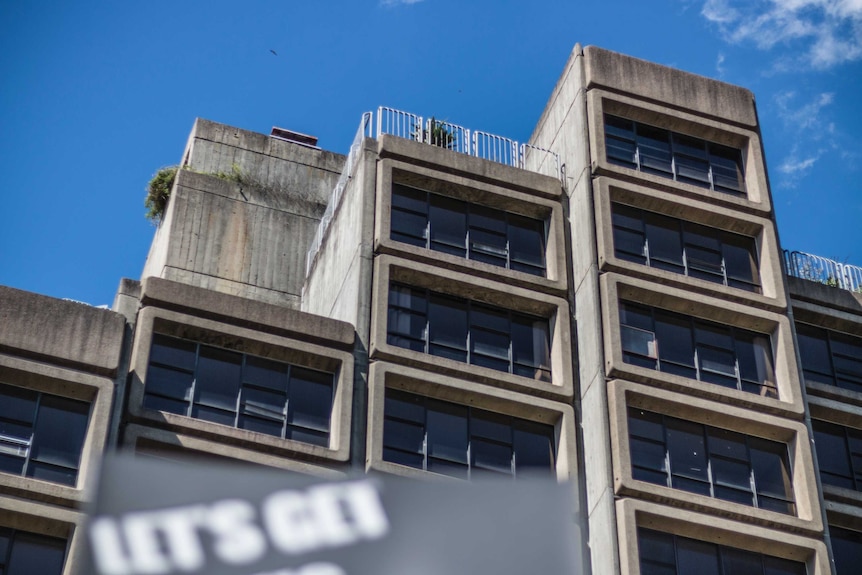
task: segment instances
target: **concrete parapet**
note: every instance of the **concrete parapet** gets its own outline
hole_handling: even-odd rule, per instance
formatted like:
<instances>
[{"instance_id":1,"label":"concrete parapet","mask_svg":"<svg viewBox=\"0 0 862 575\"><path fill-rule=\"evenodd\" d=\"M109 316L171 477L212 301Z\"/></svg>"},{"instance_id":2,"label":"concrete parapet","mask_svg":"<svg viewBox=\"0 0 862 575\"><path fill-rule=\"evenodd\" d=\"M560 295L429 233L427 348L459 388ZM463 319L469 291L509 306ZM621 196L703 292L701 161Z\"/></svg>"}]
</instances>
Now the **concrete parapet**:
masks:
<instances>
[{"instance_id":1,"label":"concrete parapet","mask_svg":"<svg viewBox=\"0 0 862 575\"><path fill-rule=\"evenodd\" d=\"M618 92L632 94L644 99L660 102L678 109L691 111L749 127L757 126L757 119L752 92L744 88L614 52L593 46L584 48L587 88L601 87Z\"/></svg>"},{"instance_id":2,"label":"concrete parapet","mask_svg":"<svg viewBox=\"0 0 862 575\"><path fill-rule=\"evenodd\" d=\"M0 349L12 354L104 375L112 375L118 369L125 325L123 315L77 302L62 300L0 285Z\"/></svg>"}]
</instances>

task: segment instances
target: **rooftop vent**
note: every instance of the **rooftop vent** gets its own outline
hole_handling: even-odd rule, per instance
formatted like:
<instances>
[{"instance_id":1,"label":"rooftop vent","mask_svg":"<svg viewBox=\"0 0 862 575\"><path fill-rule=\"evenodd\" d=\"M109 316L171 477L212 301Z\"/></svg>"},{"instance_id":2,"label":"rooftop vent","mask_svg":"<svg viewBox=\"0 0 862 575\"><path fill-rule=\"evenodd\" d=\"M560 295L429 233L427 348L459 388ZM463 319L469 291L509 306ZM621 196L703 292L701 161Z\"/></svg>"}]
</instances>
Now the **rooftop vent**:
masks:
<instances>
[{"instance_id":1,"label":"rooftop vent","mask_svg":"<svg viewBox=\"0 0 862 575\"><path fill-rule=\"evenodd\" d=\"M318 138L316 137L300 133L277 127L273 127L270 136L287 141L313 147L317 147Z\"/></svg>"}]
</instances>

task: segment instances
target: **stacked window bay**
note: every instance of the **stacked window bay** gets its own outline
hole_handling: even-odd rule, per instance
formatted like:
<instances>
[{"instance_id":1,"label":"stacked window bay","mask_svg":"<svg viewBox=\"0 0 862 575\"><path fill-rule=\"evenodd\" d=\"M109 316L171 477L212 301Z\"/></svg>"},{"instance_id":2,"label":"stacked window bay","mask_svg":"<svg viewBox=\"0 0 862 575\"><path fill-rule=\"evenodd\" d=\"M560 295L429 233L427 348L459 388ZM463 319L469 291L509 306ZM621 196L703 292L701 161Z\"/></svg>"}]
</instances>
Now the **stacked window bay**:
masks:
<instances>
[{"instance_id":1,"label":"stacked window bay","mask_svg":"<svg viewBox=\"0 0 862 575\"><path fill-rule=\"evenodd\" d=\"M555 389L569 383L552 358L562 321L554 306L563 305L566 269L548 253L562 253L562 217L560 180L501 166L487 172L484 160L471 160L481 178L472 176L456 165L427 166L427 158L418 158L416 167L402 155L394 168L383 162L380 203L390 210L378 237L376 260L377 345L386 349L376 356L381 376L373 394L378 414L372 414L373 438L383 444L372 448L371 462L383 471L413 476L426 472L468 480L484 475L504 475L516 478L537 472L553 476L567 471L558 467L560 445L575 445L574 439L561 439L564 408L549 417L548 396L572 393ZM404 389L404 369L412 372ZM529 396L538 389L541 399ZM460 156L446 154L454 163ZM422 359L417 353L440 359ZM498 389L507 389L502 401Z\"/></svg>"},{"instance_id":2,"label":"stacked window bay","mask_svg":"<svg viewBox=\"0 0 862 575\"><path fill-rule=\"evenodd\" d=\"M823 575L821 558L810 550L820 545L823 516L810 491L814 477L808 427L801 424L805 410L798 372L771 200L765 176L757 117L750 94L705 80L672 73L650 85L631 62L602 62L587 68L587 121L589 125L592 190L569 205L591 206L595 223L599 294L604 346L597 368L605 373L611 432L612 476L606 480L615 492L617 509L638 509L617 517L618 541L632 553L631 533L637 533L637 555L621 573L699 575ZM836 385L852 386L854 371L845 339L812 332L811 373ZM823 425L820 432L829 443L834 481L855 485L855 434L847 429ZM799 553L771 546L791 534L801 535L807 550ZM727 531L740 537L718 536L708 530L720 519L728 520ZM585 251L574 248L576 273L588 277L588 269L576 260ZM588 308L593 302L576 294L576 308ZM698 98L669 97L678 92L698 92ZM738 103L724 108L716 103L723 97ZM585 444L601 434L585 429ZM581 348L590 351L591 342L580 336ZM685 519L674 517L684 508ZM578 240L591 241L584 232Z\"/></svg>"}]
</instances>

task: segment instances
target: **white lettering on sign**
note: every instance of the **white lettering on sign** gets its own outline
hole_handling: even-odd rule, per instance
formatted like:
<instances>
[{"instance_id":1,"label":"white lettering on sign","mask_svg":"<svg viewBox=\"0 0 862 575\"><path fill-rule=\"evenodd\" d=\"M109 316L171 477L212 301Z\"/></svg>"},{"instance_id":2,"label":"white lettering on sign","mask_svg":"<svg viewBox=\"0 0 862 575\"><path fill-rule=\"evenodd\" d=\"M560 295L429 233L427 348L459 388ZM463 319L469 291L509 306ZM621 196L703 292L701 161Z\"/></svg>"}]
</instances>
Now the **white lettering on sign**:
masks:
<instances>
[{"instance_id":1,"label":"white lettering on sign","mask_svg":"<svg viewBox=\"0 0 862 575\"><path fill-rule=\"evenodd\" d=\"M368 480L315 486L303 491L280 491L269 496L261 505L261 526L257 522L257 509L248 501L233 499L161 510L132 512L118 518L98 517L91 522L89 529L94 557L100 573L107 575L157 575L197 571L205 566L207 554L205 544L208 540L213 556L225 563L235 565L249 564L262 558L268 552L268 540L278 552L292 555L382 538L389 531L389 522L374 484ZM277 575L344 575L339 567L326 563L315 563L296 570L277 571Z\"/></svg>"}]
</instances>

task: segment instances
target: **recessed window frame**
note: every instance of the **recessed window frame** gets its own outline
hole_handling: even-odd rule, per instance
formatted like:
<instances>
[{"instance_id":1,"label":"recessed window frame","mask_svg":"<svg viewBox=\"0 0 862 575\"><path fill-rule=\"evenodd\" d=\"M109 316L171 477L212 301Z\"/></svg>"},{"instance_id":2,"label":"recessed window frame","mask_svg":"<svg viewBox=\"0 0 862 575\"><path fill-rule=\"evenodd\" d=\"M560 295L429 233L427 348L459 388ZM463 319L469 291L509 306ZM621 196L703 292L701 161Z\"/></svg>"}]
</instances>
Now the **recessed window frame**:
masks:
<instances>
[{"instance_id":1,"label":"recessed window frame","mask_svg":"<svg viewBox=\"0 0 862 575\"><path fill-rule=\"evenodd\" d=\"M152 339L147 381L144 382L144 408L155 409L265 434L282 439L289 439L326 447L330 444L331 422L335 397L336 374L243 353L156 332ZM295 414L295 399L291 401L291 388L303 381L311 381L315 384L329 387L329 405L326 425L292 422L291 414ZM220 390L214 388L208 389L201 375L205 356L222 364L229 364L240 368L235 379L236 389L233 409L220 405L213 399L206 399L204 395L216 397ZM156 386L156 370L184 375L190 384L182 400L177 397L178 386L172 381ZM275 386L253 381L254 372L264 369L272 373L280 369L283 381L278 390ZM185 347L186 357L190 351L193 357L191 365L170 364L167 360L171 351L160 351L166 347L175 350ZM251 396L265 394L273 398L277 395L282 404L280 413L272 412ZM279 434L263 430L267 423L281 425ZM225 422L228 415L233 419L232 423ZM228 367L223 365L224 369L218 370L223 374ZM166 374L165 379L172 377Z\"/></svg>"},{"instance_id":2,"label":"recessed window frame","mask_svg":"<svg viewBox=\"0 0 862 575\"><path fill-rule=\"evenodd\" d=\"M64 575L68 549L68 539L46 535L23 530L0 526L0 573L14 575L26 573L20 568L29 567L27 573L37 573L31 569L39 567L38 575ZM24 552L21 547L30 546L29 553L38 555L42 562L34 564L32 558L27 564L21 564L20 553ZM58 570L45 571L45 567L56 567ZM43 564L45 560L50 561L50 565ZM9 568L16 568L16 571L10 571ZM16 550L19 555L15 556Z\"/></svg>"},{"instance_id":3,"label":"recessed window frame","mask_svg":"<svg viewBox=\"0 0 862 575\"><path fill-rule=\"evenodd\" d=\"M619 300L620 329L623 359L627 363L654 370L673 374L767 397L778 398L773 347L770 335L725 325L631 301ZM657 333L662 330L668 338L675 331L677 336L687 331L691 355L688 359L677 353L682 342L662 345ZM635 348L632 334L639 334L638 340L653 341L645 350ZM747 357L749 365L753 362L758 378L750 377L751 364L743 371L741 359ZM767 356L757 360L757 348L762 350ZM750 342L752 350L749 355L747 346ZM724 371L718 368L722 365L726 367ZM639 325L644 320L647 324Z\"/></svg>"},{"instance_id":4,"label":"recessed window frame","mask_svg":"<svg viewBox=\"0 0 862 575\"><path fill-rule=\"evenodd\" d=\"M622 116L605 112L603 122L606 144L605 153L607 162L718 192L741 197L747 196L743 163L743 150L645 123ZM735 171L735 183L730 177L731 171ZM732 164L735 170L730 170Z\"/></svg>"},{"instance_id":5,"label":"recessed window frame","mask_svg":"<svg viewBox=\"0 0 862 575\"><path fill-rule=\"evenodd\" d=\"M477 365L515 375L530 377L529 372L533 373L532 379L547 383L552 382L551 361L551 328L549 319L525 314L414 286L394 282L389 285L387 332L387 343L431 355L444 357L470 365ZM546 351L545 357L529 362L519 359L520 347L515 345L516 326L523 326L532 323L533 347L532 355L536 355L536 325L543 326L544 341L538 345ZM450 309L457 315L463 315L462 329L451 329L454 319L444 322L436 318L445 316L432 313L435 306L438 312ZM493 353L493 344L484 345L482 340L495 340L506 347L505 354L501 353L502 346L497 344L498 353ZM486 322L479 321L484 315Z\"/></svg>"},{"instance_id":6,"label":"recessed window frame","mask_svg":"<svg viewBox=\"0 0 862 575\"><path fill-rule=\"evenodd\" d=\"M810 324L796 321L796 331L803 375L807 384L811 383L827 385L857 393L862 393L862 338ZM817 351L812 348L816 345L823 348ZM858 350L858 355L851 352L854 348ZM848 350L841 350L841 346L846 346Z\"/></svg>"},{"instance_id":7,"label":"recessed window frame","mask_svg":"<svg viewBox=\"0 0 862 575\"><path fill-rule=\"evenodd\" d=\"M629 407L627 414L633 479L661 485L664 474L664 486L754 507L796 516L796 499L793 492L793 472L790 455L786 444L679 418L637 407ZM786 473L784 494L767 490L763 485L763 478L774 474L775 469L765 467L767 459L763 454L779 457L781 473ZM693 448L687 448L682 442L686 436L700 442ZM664 454L657 466L646 465L651 459L654 464L659 460L649 454L657 454L659 450ZM657 431L656 426L661 427L661 437L646 435L646 430ZM734 482L730 477L741 473L745 477ZM644 434L638 433L638 429L644 430Z\"/></svg>"},{"instance_id":8,"label":"recessed window frame","mask_svg":"<svg viewBox=\"0 0 862 575\"><path fill-rule=\"evenodd\" d=\"M758 294L762 292L760 281L759 259L756 240L753 238L612 201L611 208L615 256L620 259L743 290ZM749 256L749 275L733 271L733 248L744 250ZM675 236L663 238L675 245L670 254L662 256L662 250L651 243L660 244L662 232ZM631 249L626 248L626 243L631 244ZM713 262L705 261L710 256ZM699 251L702 257L695 257ZM706 242L699 240L705 238Z\"/></svg>"}]
</instances>

